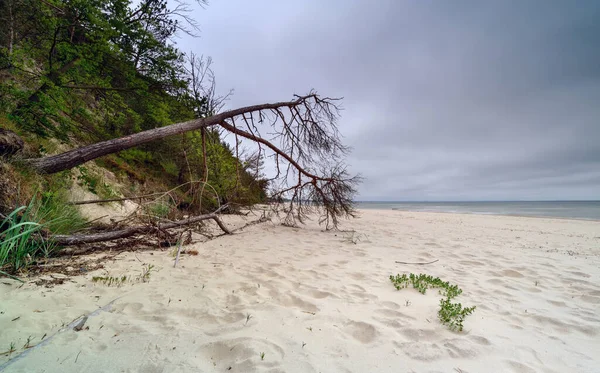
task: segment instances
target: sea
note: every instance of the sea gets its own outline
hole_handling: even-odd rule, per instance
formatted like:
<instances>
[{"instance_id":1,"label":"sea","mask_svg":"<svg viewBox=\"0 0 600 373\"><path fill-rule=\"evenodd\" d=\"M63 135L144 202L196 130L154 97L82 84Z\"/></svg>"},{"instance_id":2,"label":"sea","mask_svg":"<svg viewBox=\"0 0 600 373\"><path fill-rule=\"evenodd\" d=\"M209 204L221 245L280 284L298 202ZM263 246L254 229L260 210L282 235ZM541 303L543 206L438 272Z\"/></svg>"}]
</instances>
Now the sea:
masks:
<instances>
[{"instance_id":1,"label":"sea","mask_svg":"<svg viewBox=\"0 0 600 373\"><path fill-rule=\"evenodd\" d=\"M409 211L436 212L470 214L495 215L559 218L590 220L600 220L600 201L508 201L502 202L498 201L488 202L386 202L367 201L363 202L357 202L356 207L360 209L379 209Z\"/></svg>"}]
</instances>

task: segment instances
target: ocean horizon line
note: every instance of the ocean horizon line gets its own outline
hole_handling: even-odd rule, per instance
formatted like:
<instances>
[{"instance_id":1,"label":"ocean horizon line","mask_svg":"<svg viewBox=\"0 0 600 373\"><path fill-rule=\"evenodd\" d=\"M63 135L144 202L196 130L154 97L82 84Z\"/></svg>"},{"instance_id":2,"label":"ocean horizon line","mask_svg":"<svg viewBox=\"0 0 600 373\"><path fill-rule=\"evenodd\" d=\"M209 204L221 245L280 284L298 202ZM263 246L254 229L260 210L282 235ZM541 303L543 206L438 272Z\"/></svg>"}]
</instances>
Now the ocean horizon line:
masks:
<instances>
[{"instance_id":1,"label":"ocean horizon line","mask_svg":"<svg viewBox=\"0 0 600 373\"><path fill-rule=\"evenodd\" d=\"M504 203L513 202L517 203L530 202L596 202L600 202L600 199L594 200L574 200L563 199L561 200L357 200L353 202L358 203Z\"/></svg>"}]
</instances>

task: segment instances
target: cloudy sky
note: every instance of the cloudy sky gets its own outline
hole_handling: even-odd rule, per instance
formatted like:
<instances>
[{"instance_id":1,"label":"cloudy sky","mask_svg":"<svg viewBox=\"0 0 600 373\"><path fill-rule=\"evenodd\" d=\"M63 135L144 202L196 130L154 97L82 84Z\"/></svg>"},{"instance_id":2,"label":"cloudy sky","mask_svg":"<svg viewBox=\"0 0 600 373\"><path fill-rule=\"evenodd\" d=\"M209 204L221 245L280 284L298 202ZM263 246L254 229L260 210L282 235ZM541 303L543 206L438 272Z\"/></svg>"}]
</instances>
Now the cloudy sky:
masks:
<instances>
[{"instance_id":1,"label":"cloudy sky","mask_svg":"<svg viewBox=\"0 0 600 373\"><path fill-rule=\"evenodd\" d=\"M358 195L361 200L501 200L600 199L600 1L503 0L497 1L305 0L301 1L265 0L211 0L207 8L193 12L202 29L200 39L184 38L177 43L182 50L212 56L218 85L223 92L233 87L235 94L228 103L229 108L264 102L287 100L295 93L307 93L312 87L326 96L344 96L341 127L345 142L354 148L348 160L352 170L366 177Z\"/></svg>"}]
</instances>

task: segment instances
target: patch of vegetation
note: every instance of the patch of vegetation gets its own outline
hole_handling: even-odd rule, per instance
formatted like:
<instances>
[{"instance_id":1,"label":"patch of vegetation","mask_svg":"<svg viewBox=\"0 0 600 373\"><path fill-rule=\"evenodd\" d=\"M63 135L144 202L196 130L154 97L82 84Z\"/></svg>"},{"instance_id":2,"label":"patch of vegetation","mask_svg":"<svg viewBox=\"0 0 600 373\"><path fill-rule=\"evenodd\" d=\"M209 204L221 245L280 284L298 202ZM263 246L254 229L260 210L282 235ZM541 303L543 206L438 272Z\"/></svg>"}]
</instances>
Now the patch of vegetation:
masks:
<instances>
[{"instance_id":1,"label":"patch of vegetation","mask_svg":"<svg viewBox=\"0 0 600 373\"><path fill-rule=\"evenodd\" d=\"M434 277L430 275L422 274L416 275L411 273L407 276L406 274L393 276L390 276L390 279L398 291L399 290L408 287L409 283L422 294L425 294L427 289L432 288L439 288L441 294L450 298L453 298L461 294L462 290L456 285L452 285L448 282L444 282L438 277Z\"/></svg>"},{"instance_id":2,"label":"patch of vegetation","mask_svg":"<svg viewBox=\"0 0 600 373\"><path fill-rule=\"evenodd\" d=\"M430 275L409 273L411 274L395 275L397 276L390 275L390 280L398 291L411 285L422 294L426 293L427 289L434 288L439 289L439 293L445 297L440 300L440 309L438 312L438 317L441 323L448 326L452 331L462 331L464 318L473 313L476 307L463 307L461 303L452 303L451 300L462 293L462 289L457 286L441 280L439 277L434 277Z\"/></svg>"},{"instance_id":3,"label":"patch of vegetation","mask_svg":"<svg viewBox=\"0 0 600 373\"><path fill-rule=\"evenodd\" d=\"M154 269L154 265L149 264L143 268L142 273L138 278L141 282L148 282L150 278L151 274L151 273Z\"/></svg>"},{"instance_id":4,"label":"patch of vegetation","mask_svg":"<svg viewBox=\"0 0 600 373\"><path fill-rule=\"evenodd\" d=\"M438 316L443 325L447 325L451 330L458 331L463 331L463 322L465 317L473 313L476 307L477 306L467 307L463 308L462 303L452 303L450 298L444 298L440 300L440 309L438 312Z\"/></svg>"},{"instance_id":5,"label":"patch of vegetation","mask_svg":"<svg viewBox=\"0 0 600 373\"><path fill-rule=\"evenodd\" d=\"M96 276L92 277L92 282L96 283L100 283L107 286L114 286L119 287L126 283L128 277L125 275L121 277L103 276Z\"/></svg>"},{"instance_id":6,"label":"patch of vegetation","mask_svg":"<svg viewBox=\"0 0 600 373\"><path fill-rule=\"evenodd\" d=\"M147 210L149 214L150 215L154 217L161 218L166 218L172 210L173 208L168 202L162 201L155 201L147 206Z\"/></svg>"},{"instance_id":7,"label":"patch of vegetation","mask_svg":"<svg viewBox=\"0 0 600 373\"><path fill-rule=\"evenodd\" d=\"M113 286L118 287L122 286L128 282L142 282L144 283L149 281L151 274L154 269L154 265L148 264L142 269L142 273L138 276L134 277L124 275L120 277L108 276L96 276L92 277L92 282L102 284L109 287Z\"/></svg>"},{"instance_id":8,"label":"patch of vegetation","mask_svg":"<svg viewBox=\"0 0 600 373\"><path fill-rule=\"evenodd\" d=\"M172 40L177 33L200 31L187 13L192 9L166 0L143 1L123 0L100 1L84 0L73 1L57 0L48 1L20 0L0 2L0 19L11 28L10 41L0 33L3 47L10 44L11 48L0 48L0 61L3 68L0 80L0 126L14 131L25 140L26 158L55 154L72 147L133 134L179 122L206 117L215 114L224 98L215 96L213 89L208 88L214 81L210 59L198 59L183 53ZM218 197L203 189L199 197L197 189L191 187L181 193L187 197L185 208L193 212L194 208L208 211L225 202L240 205L258 203L266 201L267 181L261 171L262 163L252 154L241 155L223 139L217 130L206 130L166 138L108 156L96 162L100 167L110 168L124 183L138 182L145 186L141 194L171 189L189 181L206 180L214 187ZM81 166L77 182L104 200L116 195L113 189L89 169ZM206 87L195 84L192 70L206 77Z\"/></svg>"},{"instance_id":9,"label":"patch of vegetation","mask_svg":"<svg viewBox=\"0 0 600 373\"><path fill-rule=\"evenodd\" d=\"M67 234L78 230L84 227L87 223L80 213L77 207L67 202L67 196L64 189L58 190L51 189L41 193L41 202L36 212L38 219L44 222L46 229L54 234Z\"/></svg>"},{"instance_id":10,"label":"patch of vegetation","mask_svg":"<svg viewBox=\"0 0 600 373\"><path fill-rule=\"evenodd\" d=\"M87 223L75 206L68 203L67 192L70 182L70 172L64 172L53 175L42 176L33 174L27 168L14 165L6 165L5 176L10 176L12 182L15 187L10 193L4 196L0 220L0 269L5 276L25 268L30 264L35 263L39 258L52 256L59 247L47 238L52 234L68 234L83 228Z\"/></svg>"},{"instance_id":11,"label":"patch of vegetation","mask_svg":"<svg viewBox=\"0 0 600 373\"><path fill-rule=\"evenodd\" d=\"M35 199L32 199L29 205L16 208L10 214L4 218L0 224L0 268L9 267L10 270L16 271L25 266L37 256L41 254L46 255L52 251L52 243L44 239L42 232L44 225L35 214Z\"/></svg>"},{"instance_id":12,"label":"patch of vegetation","mask_svg":"<svg viewBox=\"0 0 600 373\"><path fill-rule=\"evenodd\" d=\"M9 356L16 351L16 346L14 342L11 342L8 350L4 352L0 353L0 356L8 355Z\"/></svg>"},{"instance_id":13,"label":"patch of vegetation","mask_svg":"<svg viewBox=\"0 0 600 373\"><path fill-rule=\"evenodd\" d=\"M86 187L89 191L104 199L114 198L119 196L117 192L109 185L102 181L100 176L92 172L87 168L83 166L76 167L79 171L79 175L77 178L79 185Z\"/></svg>"}]
</instances>

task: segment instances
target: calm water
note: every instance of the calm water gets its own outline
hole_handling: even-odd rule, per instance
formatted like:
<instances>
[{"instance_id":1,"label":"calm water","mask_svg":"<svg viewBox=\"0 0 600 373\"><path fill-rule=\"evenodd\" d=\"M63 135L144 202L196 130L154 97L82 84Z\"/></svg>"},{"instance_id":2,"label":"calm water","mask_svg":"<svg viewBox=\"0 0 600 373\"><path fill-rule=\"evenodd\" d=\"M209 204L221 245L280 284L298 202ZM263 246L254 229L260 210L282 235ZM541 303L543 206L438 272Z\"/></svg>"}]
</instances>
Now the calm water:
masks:
<instances>
[{"instance_id":1,"label":"calm water","mask_svg":"<svg viewBox=\"0 0 600 373\"><path fill-rule=\"evenodd\" d=\"M600 201L542 201L538 202L359 202L356 207L366 209L387 209L411 211L437 212L498 215L509 215L543 217L568 218L594 220L600 220Z\"/></svg>"}]
</instances>

